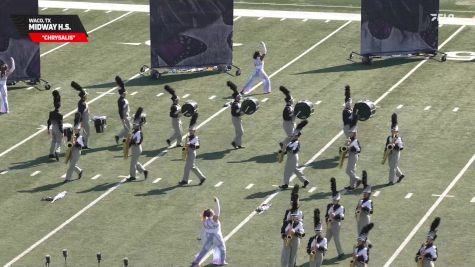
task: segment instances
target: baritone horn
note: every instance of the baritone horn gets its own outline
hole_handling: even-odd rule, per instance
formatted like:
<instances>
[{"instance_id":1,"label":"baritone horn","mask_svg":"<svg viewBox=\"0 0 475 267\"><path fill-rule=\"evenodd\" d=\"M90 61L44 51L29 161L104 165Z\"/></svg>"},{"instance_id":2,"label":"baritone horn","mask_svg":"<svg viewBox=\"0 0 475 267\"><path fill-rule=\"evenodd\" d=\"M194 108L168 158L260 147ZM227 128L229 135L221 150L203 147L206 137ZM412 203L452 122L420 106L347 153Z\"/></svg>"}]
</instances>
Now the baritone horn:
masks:
<instances>
[{"instance_id":1,"label":"baritone horn","mask_svg":"<svg viewBox=\"0 0 475 267\"><path fill-rule=\"evenodd\" d=\"M186 144L184 148L182 148L182 160L186 161L188 155L189 145L190 144Z\"/></svg>"},{"instance_id":2,"label":"baritone horn","mask_svg":"<svg viewBox=\"0 0 475 267\"><path fill-rule=\"evenodd\" d=\"M387 145L385 150L384 152L383 159L381 163L382 164L384 165L390 153L394 150L396 141L397 139L397 135L393 135L392 138L392 142Z\"/></svg>"},{"instance_id":3,"label":"baritone horn","mask_svg":"<svg viewBox=\"0 0 475 267\"><path fill-rule=\"evenodd\" d=\"M73 146L76 142L77 137L75 133L73 133L72 137L70 142L67 143L67 150L65 154L65 164L69 164L68 163L71 159Z\"/></svg>"},{"instance_id":4,"label":"baritone horn","mask_svg":"<svg viewBox=\"0 0 475 267\"><path fill-rule=\"evenodd\" d=\"M351 139L348 138L347 143L346 142L345 146L340 147L340 153L339 168L342 168L344 161L346 155L347 155L349 148L350 142L351 144Z\"/></svg>"},{"instance_id":5,"label":"baritone horn","mask_svg":"<svg viewBox=\"0 0 475 267\"><path fill-rule=\"evenodd\" d=\"M123 148L123 158L126 159L127 159L129 155L129 151L131 138L131 134L130 132L127 136L126 140L124 141Z\"/></svg>"}]
</instances>

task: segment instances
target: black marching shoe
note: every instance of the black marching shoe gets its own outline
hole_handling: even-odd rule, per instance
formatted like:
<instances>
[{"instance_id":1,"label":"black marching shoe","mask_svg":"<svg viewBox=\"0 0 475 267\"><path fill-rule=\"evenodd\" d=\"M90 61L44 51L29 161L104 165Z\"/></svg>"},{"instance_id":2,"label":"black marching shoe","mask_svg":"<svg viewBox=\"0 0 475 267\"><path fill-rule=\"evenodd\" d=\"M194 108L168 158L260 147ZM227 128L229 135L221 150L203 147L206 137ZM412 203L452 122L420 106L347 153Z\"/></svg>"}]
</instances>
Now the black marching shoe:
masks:
<instances>
[{"instance_id":1,"label":"black marching shoe","mask_svg":"<svg viewBox=\"0 0 475 267\"><path fill-rule=\"evenodd\" d=\"M179 180L178 185L186 185L189 183L185 181L180 181Z\"/></svg>"},{"instance_id":2,"label":"black marching shoe","mask_svg":"<svg viewBox=\"0 0 475 267\"><path fill-rule=\"evenodd\" d=\"M166 141L169 147L171 144L171 142L168 138Z\"/></svg>"},{"instance_id":3,"label":"black marching shoe","mask_svg":"<svg viewBox=\"0 0 475 267\"><path fill-rule=\"evenodd\" d=\"M59 161L59 156L57 152L55 152L54 156L56 159L56 161Z\"/></svg>"},{"instance_id":4,"label":"black marching shoe","mask_svg":"<svg viewBox=\"0 0 475 267\"><path fill-rule=\"evenodd\" d=\"M355 188L351 186L346 186L348 187L344 187L345 190L350 191L354 190Z\"/></svg>"},{"instance_id":5,"label":"black marching shoe","mask_svg":"<svg viewBox=\"0 0 475 267\"><path fill-rule=\"evenodd\" d=\"M200 179L200 181L199 185L201 185L205 182L206 178L202 178L204 179Z\"/></svg>"},{"instance_id":6,"label":"black marching shoe","mask_svg":"<svg viewBox=\"0 0 475 267\"><path fill-rule=\"evenodd\" d=\"M83 170L81 170L78 175L78 179L81 179L83 174Z\"/></svg>"},{"instance_id":7,"label":"black marching shoe","mask_svg":"<svg viewBox=\"0 0 475 267\"><path fill-rule=\"evenodd\" d=\"M81 148L83 149L87 149L85 150L90 149L87 145L83 147Z\"/></svg>"},{"instance_id":8,"label":"black marching shoe","mask_svg":"<svg viewBox=\"0 0 475 267\"><path fill-rule=\"evenodd\" d=\"M119 136L115 135L117 136L114 136L116 144L118 145L119 143Z\"/></svg>"},{"instance_id":9,"label":"black marching shoe","mask_svg":"<svg viewBox=\"0 0 475 267\"><path fill-rule=\"evenodd\" d=\"M55 158L55 155L51 154L50 153L48 157L51 158Z\"/></svg>"},{"instance_id":10,"label":"black marching shoe","mask_svg":"<svg viewBox=\"0 0 475 267\"><path fill-rule=\"evenodd\" d=\"M306 188L309 183L309 182L310 181L306 180L303 185L302 188Z\"/></svg>"},{"instance_id":11,"label":"black marching shoe","mask_svg":"<svg viewBox=\"0 0 475 267\"><path fill-rule=\"evenodd\" d=\"M236 150L238 148L235 142L233 140L231 144Z\"/></svg>"},{"instance_id":12,"label":"black marching shoe","mask_svg":"<svg viewBox=\"0 0 475 267\"><path fill-rule=\"evenodd\" d=\"M288 189L288 184L282 184L284 185L280 185L279 188L285 190L283 189Z\"/></svg>"},{"instance_id":13,"label":"black marching shoe","mask_svg":"<svg viewBox=\"0 0 475 267\"><path fill-rule=\"evenodd\" d=\"M400 183L405 177L405 175L401 175L401 177L400 175L397 181L397 183Z\"/></svg>"},{"instance_id":14,"label":"black marching shoe","mask_svg":"<svg viewBox=\"0 0 475 267\"><path fill-rule=\"evenodd\" d=\"M183 147L183 145L179 144L177 144L176 147Z\"/></svg>"},{"instance_id":15,"label":"black marching shoe","mask_svg":"<svg viewBox=\"0 0 475 267\"><path fill-rule=\"evenodd\" d=\"M134 181L137 179L134 177L130 177L125 180L128 182Z\"/></svg>"},{"instance_id":16,"label":"black marching shoe","mask_svg":"<svg viewBox=\"0 0 475 267\"><path fill-rule=\"evenodd\" d=\"M344 253L340 254L339 254L337 258L341 260L342 259L344 259L345 255Z\"/></svg>"},{"instance_id":17,"label":"black marching shoe","mask_svg":"<svg viewBox=\"0 0 475 267\"><path fill-rule=\"evenodd\" d=\"M245 146L239 146L236 148L241 149L245 148Z\"/></svg>"},{"instance_id":18,"label":"black marching shoe","mask_svg":"<svg viewBox=\"0 0 475 267\"><path fill-rule=\"evenodd\" d=\"M361 185L362 181L361 180L357 180L355 187L356 188L357 188Z\"/></svg>"},{"instance_id":19,"label":"black marching shoe","mask_svg":"<svg viewBox=\"0 0 475 267\"><path fill-rule=\"evenodd\" d=\"M391 186L394 185L394 182L389 182L385 185L387 186Z\"/></svg>"},{"instance_id":20,"label":"black marching shoe","mask_svg":"<svg viewBox=\"0 0 475 267\"><path fill-rule=\"evenodd\" d=\"M148 170L144 170L144 179L145 181L148 177Z\"/></svg>"}]
</instances>

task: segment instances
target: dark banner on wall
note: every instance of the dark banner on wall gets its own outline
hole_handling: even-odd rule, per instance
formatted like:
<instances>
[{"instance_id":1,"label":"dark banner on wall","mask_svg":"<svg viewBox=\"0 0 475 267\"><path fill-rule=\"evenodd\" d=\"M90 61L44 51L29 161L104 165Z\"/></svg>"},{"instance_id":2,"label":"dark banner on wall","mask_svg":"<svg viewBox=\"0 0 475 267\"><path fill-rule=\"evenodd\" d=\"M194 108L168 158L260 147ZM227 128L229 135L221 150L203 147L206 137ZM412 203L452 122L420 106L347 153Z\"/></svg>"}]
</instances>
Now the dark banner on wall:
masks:
<instances>
[{"instance_id":1,"label":"dark banner on wall","mask_svg":"<svg viewBox=\"0 0 475 267\"><path fill-rule=\"evenodd\" d=\"M151 64L153 68L164 67L192 67L213 66L223 64L229 65L232 64L233 7L233 0L150 0L150 20L151 42Z\"/></svg>"},{"instance_id":2,"label":"dark banner on wall","mask_svg":"<svg viewBox=\"0 0 475 267\"><path fill-rule=\"evenodd\" d=\"M18 31L11 18L12 15L38 15L38 0L0 0L0 60L10 65L10 57L14 58L16 67L14 72L9 76L9 80L32 80L40 78L40 49L38 43L33 43L28 36L21 35Z\"/></svg>"},{"instance_id":3,"label":"dark banner on wall","mask_svg":"<svg viewBox=\"0 0 475 267\"><path fill-rule=\"evenodd\" d=\"M361 54L366 55L389 55L413 53L435 53L438 48L438 28L439 0L362 0L361 17Z\"/></svg>"}]
</instances>

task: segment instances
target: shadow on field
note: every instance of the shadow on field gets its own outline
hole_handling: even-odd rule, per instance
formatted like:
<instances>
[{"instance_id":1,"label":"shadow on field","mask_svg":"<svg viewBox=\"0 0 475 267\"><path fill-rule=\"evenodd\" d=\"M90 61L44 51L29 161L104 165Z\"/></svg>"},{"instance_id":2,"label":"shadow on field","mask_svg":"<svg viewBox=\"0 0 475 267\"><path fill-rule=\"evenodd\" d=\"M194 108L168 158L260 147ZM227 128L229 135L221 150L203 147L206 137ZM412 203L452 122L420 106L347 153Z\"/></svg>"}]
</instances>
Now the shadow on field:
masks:
<instances>
[{"instance_id":1,"label":"shadow on field","mask_svg":"<svg viewBox=\"0 0 475 267\"><path fill-rule=\"evenodd\" d=\"M27 190L19 190L16 192L23 193L32 193L48 191L60 186L64 184L63 181L61 181L56 183L44 185Z\"/></svg>"},{"instance_id":2,"label":"shadow on field","mask_svg":"<svg viewBox=\"0 0 475 267\"><path fill-rule=\"evenodd\" d=\"M14 170L25 169L37 166L41 164L48 163L54 163L58 161L51 159L46 155L44 156L38 157L38 158L25 161L12 163L13 166L9 167L9 169ZM61 162L61 157L60 160Z\"/></svg>"},{"instance_id":3,"label":"shadow on field","mask_svg":"<svg viewBox=\"0 0 475 267\"><path fill-rule=\"evenodd\" d=\"M325 265L331 265L338 264L342 262L351 257L352 257L352 254L345 254L343 258L344 259L338 259L338 257L334 257L329 259L324 259L322 264Z\"/></svg>"},{"instance_id":4,"label":"shadow on field","mask_svg":"<svg viewBox=\"0 0 475 267\"><path fill-rule=\"evenodd\" d=\"M262 192L257 192L247 196L247 197L244 198L246 199L251 199L264 198L276 192L277 190L275 189L273 189L268 191Z\"/></svg>"},{"instance_id":5,"label":"shadow on field","mask_svg":"<svg viewBox=\"0 0 475 267\"><path fill-rule=\"evenodd\" d=\"M123 147L115 144L113 145L101 147L97 147L88 149L83 149L81 153L84 155L91 153L103 151L107 150L110 151L119 151L123 149Z\"/></svg>"},{"instance_id":6,"label":"shadow on field","mask_svg":"<svg viewBox=\"0 0 475 267\"><path fill-rule=\"evenodd\" d=\"M328 73L335 72L363 71L382 68L411 63L418 62L422 60L420 57L419 59L413 58L409 59L408 57L404 59L389 59L381 60L375 59L371 65L364 65L360 63L351 63L334 66L321 69L312 70L293 74L293 75L308 74Z\"/></svg>"},{"instance_id":7,"label":"shadow on field","mask_svg":"<svg viewBox=\"0 0 475 267\"><path fill-rule=\"evenodd\" d=\"M166 155L168 148L169 147L163 147L155 150L143 150L141 154L141 156L149 157L153 157L152 158L157 156L163 152L166 151L163 155L159 155L162 156Z\"/></svg>"},{"instance_id":8,"label":"shadow on field","mask_svg":"<svg viewBox=\"0 0 475 267\"><path fill-rule=\"evenodd\" d=\"M169 191L170 191L179 187L182 187L179 185L174 185L169 187L158 189L154 189L149 191L145 193L137 194L134 195L136 196L148 196L159 195L166 194L168 190Z\"/></svg>"},{"instance_id":9,"label":"shadow on field","mask_svg":"<svg viewBox=\"0 0 475 267\"><path fill-rule=\"evenodd\" d=\"M226 149L226 150L211 152L199 154L198 153L197 158L200 158L204 160L215 160L224 158L225 155L236 149Z\"/></svg>"},{"instance_id":10,"label":"shadow on field","mask_svg":"<svg viewBox=\"0 0 475 267\"><path fill-rule=\"evenodd\" d=\"M92 192L105 191L116 185L118 183L104 183L95 186L89 189L81 191L76 192L78 193L85 193Z\"/></svg>"},{"instance_id":11,"label":"shadow on field","mask_svg":"<svg viewBox=\"0 0 475 267\"><path fill-rule=\"evenodd\" d=\"M319 192L311 195L305 198L300 198L300 201L309 201L319 199L327 199L333 194L329 191L327 192Z\"/></svg>"},{"instance_id":12,"label":"shadow on field","mask_svg":"<svg viewBox=\"0 0 475 267\"><path fill-rule=\"evenodd\" d=\"M305 166L310 167L311 167L315 169L328 169L335 168L338 166L339 162L339 156L335 156L334 158L325 159L317 161L312 162L309 164Z\"/></svg>"},{"instance_id":13,"label":"shadow on field","mask_svg":"<svg viewBox=\"0 0 475 267\"><path fill-rule=\"evenodd\" d=\"M126 83L125 87L128 88L135 86L161 85L174 82L192 79L210 76L220 74L217 72L199 72L197 73L171 74L166 74L160 77L160 79L156 80L151 79L149 76L141 76ZM111 82L102 83L84 86L86 88L91 88L89 89L98 88L112 88L116 86L113 76L110 79ZM126 77L120 77L126 82Z\"/></svg>"},{"instance_id":14,"label":"shadow on field","mask_svg":"<svg viewBox=\"0 0 475 267\"><path fill-rule=\"evenodd\" d=\"M274 153L268 154L260 155L252 157L246 160L236 161L228 161L228 163L242 163L247 162L266 163L275 163L277 160L277 152L272 152Z\"/></svg>"}]
</instances>

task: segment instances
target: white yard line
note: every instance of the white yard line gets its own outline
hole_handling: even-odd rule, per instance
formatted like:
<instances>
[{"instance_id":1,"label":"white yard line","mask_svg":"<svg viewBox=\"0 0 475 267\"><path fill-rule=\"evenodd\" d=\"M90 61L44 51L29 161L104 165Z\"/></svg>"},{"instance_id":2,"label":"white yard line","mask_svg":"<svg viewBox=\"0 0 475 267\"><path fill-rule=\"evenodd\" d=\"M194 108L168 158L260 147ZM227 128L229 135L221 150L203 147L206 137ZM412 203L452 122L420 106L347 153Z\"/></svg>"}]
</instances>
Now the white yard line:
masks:
<instances>
[{"instance_id":1,"label":"white yard line","mask_svg":"<svg viewBox=\"0 0 475 267\"><path fill-rule=\"evenodd\" d=\"M95 31L100 29L130 14L134 12L130 11L112 20L97 27L87 32L89 34L95 32ZM51 49L44 53L39 56L42 57L52 52L65 46L69 44L69 42L68 42ZM68 2L63 2L66 3Z\"/></svg>"},{"instance_id":2,"label":"white yard line","mask_svg":"<svg viewBox=\"0 0 475 267\"><path fill-rule=\"evenodd\" d=\"M327 20L329 19L325 20L325 23L328 23L332 20Z\"/></svg>"},{"instance_id":3,"label":"white yard line","mask_svg":"<svg viewBox=\"0 0 475 267\"><path fill-rule=\"evenodd\" d=\"M260 20L259 21L263 19L265 17L260 17L256 20Z\"/></svg>"},{"instance_id":4,"label":"white yard line","mask_svg":"<svg viewBox=\"0 0 475 267\"><path fill-rule=\"evenodd\" d=\"M451 111L456 112L459 110L459 107L456 107Z\"/></svg>"},{"instance_id":5,"label":"white yard line","mask_svg":"<svg viewBox=\"0 0 475 267\"><path fill-rule=\"evenodd\" d=\"M438 194L432 194L432 196L436 197L440 197L442 195ZM453 198L455 197L452 195L447 195L444 197Z\"/></svg>"},{"instance_id":6,"label":"white yard line","mask_svg":"<svg viewBox=\"0 0 475 267\"><path fill-rule=\"evenodd\" d=\"M162 181L162 178L158 178L156 179L152 182L153 184L158 183L161 179Z\"/></svg>"},{"instance_id":7,"label":"white yard line","mask_svg":"<svg viewBox=\"0 0 475 267\"><path fill-rule=\"evenodd\" d=\"M155 96L159 97L161 96L164 95L164 93L160 93Z\"/></svg>"},{"instance_id":8,"label":"white yard line","mask_svg":"<svg viewBox=\"0 0 475 267\"><path fill-rule=\"evenodd\" d=\"M409 193L403 198L407 199L411 198L413 194L414 193Z\"/></svg>"},{"instance_id":9,"label":"white yard line","mask_svg":"<svg viewBox=\"0 0 475 267\"><path fill-rule=\"evenodd\" d=\"M280 21L282 21L286 20L286 18L281 18Z\"/></svg>"},{"instance_id":10,"label":"white yard line","mask_svg":"<svg viewBox=\"0 0 475 267\"><path fill-rule=\"evenodd\" d=\"M132 96L137 94L139 92L137 91L133 92L130 94Z\"/></svg>"},{"instance_id":11,"label":"white yard line","mask_svg":"<svg viewBox=\"0 0 475 267\"><path fill-rule=\"evenodd\" d=\"M310 193L314 192L317 188L318 187L313 187L307 192Z\"/></svg>"},{"instance_id":12,"label":"white yard line","mask_svg":"<svg viewBox=\"0 0 475 267\"><path fill-rule=\"evenodd\" d=\"M66 8L62 10L64 12L69 10L70 9Z\"/></svg>"},{"instance_id":13,"label":"white yard line","mask_svg":"<svg viewBox=\"0 0 475 267\"><path fill-rule=\"evenodd\" d=\"M213 186L216 187L216 188L221 186L221 185L225 182L222 181L218 182L218 183Z\"/></svg>"},{"instance_id":14,"label":"white yard line","mask_svg":"<svg viewBox=\"0 0 475 267\"><path fill-rule=\"evenodd\" d=\"M1 157L20 146L31 139L40 134L46 129L44 128L40 130L39 130L21 141L6 150L1 153L0 152L0 157ZM103 97L108 93L109 93L117 89L117 87L113 87L113 88L89 101L88 104L90 104ZM123 81L126 83L140 76L139 72L126 81ZM75 113L77 109L75 109L70 112L66 114L63 118L66 118L70 116Z\"/></svg>"},{"instance_id":15,"label":"white yard line","mask_svg":"<svg viewBox=\"0 0 475 267\"><path fill-rule=\"evenodd\" d=\"M419 229L429 217L435 210L445 197L455 185L458 181L468 169L475 159L475 154L473 154L471 158L463 168L452 181L447 187L442 194L429 209L416 226L412 230L401 244L394 253L385 264L384 267L389 267L396 258L410 241Z\"/></svg>"},{"instance_id":16,"label":"white yard line","mask_svg":"<svg viewBox=\"0 0 475 267\"><path fill-rule=\"evenodd\" d=\"M36 171L34 172L30 175L31 177L35 176L40 173L42 172L40 171Z\"/></svg>"},{"instance_id":17,"label":"white yard line","mask_svg":"<svg viewBox=\"0 0 475 267\"><path fill-rule=\"evenodd\" d=\"M375 191L373 195L373 197L378 197L380 195L381 191Z\"/></svg>"},{"instance_id":18,"label":"white yard line","mask_svg":"<svg viewBox=\"0 0 475 267\"><path fill-rule=\"evenodd\" d=\"M314 104L319 105L321 102L322 104L322 101L318 101Z\"/></svg>"},{"instance_id":19,"label":"white yard line","mask_svg":"<svg viewBox=\"0 0 475 267\"><path fill-rule=\"evenodd\" d=\"M101 174L98 174L94 176L91 178L91 180L95 180L99 178L100 176L101 178Z\"/></svg>"},{"instance_id":20,"label":"white yard line","mask_svg":"<svg viewBox=\"0 0 475 267\"><path fill-rule=\"evenodd\" d=\"M401 104L397 106L397 109L400 109L404 106Z\"/></svg>"},{"instance_id":21,"label":"white yard line","mask_svg":"<svg viewBox=\"0 0 475 267\"><path fill-rule=\"evenodd\" d=\"M361 17L359 13L347 13L325 12L290 11L272 10L239 9L238 9L234 9L234 15L238 17L256 17L261 19L266 18L309 19L341 21L345 21L349 20L356 21L360 21ZM149 13L150 10L149 5L129 4L98 3L92 2L56 1L45 1L39 0L39 7L48 8L65 8L85 10L89 9L92 10L135 12ZM439 24L460 25L475 25L475 20L471 18L459 18L439 17ZM340 7L338 6L312 5L299 5L302 6L313 6L336 7ZM359 9L359 7L343 6L346 8L354 8ZM294 4L280 4L285 5L291 6ZM464 11L468 13L473 13L473 11ZM456 12L465 12L463 11L453 11ZM280 5L278 4L271 4L274 5ZM262 3L257 4L262 5Z\"/></svg>"},{"instance_id":22,"label":"white yard line","mask_svg":"<svg viewBox=\"0 0 475 267\"><path fill-rule=\"evenodd\" d=\"M90 9L87 9L83 12L86 13L90 11Z\"/></svg>"},{"instance_id":23,"label":"white yard line","mask_svg":"<svg viewBox=\"0 0 475 267\"><path fill-rule=\"evenodd\" d=\"M112 10L109 10L105 12L107 14L112 12Z\"/></svg>"},{"instance_id":24,"label":"white yard line","mask_svg":"<svg viewBox=\"0 0 475 267\"><path fill-rule=\"evenodd\" d=\"M62 179L66 178L66 173L62 175L61 178L64 178Z\"/></svg>"},{"instance_id":25,"label":"white yard line","mask_svg":"<svg viewBox=\"0 0 475 267\"><path fill-rule=\"evenodd\" d=\"M34 88L35 87L30 87L26 88L26 90L30 90Z\"/></svg>"},{"instance_id":26,"label":"white yard line","mask_svg":"<svg viewBox=\"0 0 475 267\"><path fill-rule=\"evenodd\" d=\"M239 16L235 18L234 17L233 21L236 21L242 17L240 16Z\"/></svg>"},{"instance_id":27,"label":"white yard line","mask_svg":"<svg viewBox=\"0 0 475 267\"><path fill-rule=\"evenodd\" d=\"M304 22L308 21L308 19L303 19L302 22Z\"/></svg>"},{"instance_id":28,"label":"white yard line","mask_svg":"<svg viewBox=\"0 0 475 267\"><path fill-rule=\"evenodd\" d=\"M49 8L44 7L46 8L42 8L41 11L44 11L48 9Z\"/></svg>"},{"instance_id":29,"label":"white yard line","mask_svg":"<svg viewBox=\"0 0 475 267\"><path fill-rule=\"evenodd\" d=\"M473 203L475 203L475 197L473 197L470 202Z\"/></svg>"},{"instance_id":30,"label":"white yard line","mask_svg":"<svg viewBox=\"0 0 475 267\"><path fill-rule=\"evenodd\" d=\"M250 189L255 185L251 183L250 185L249 183L249 185L244 188L246 189Z\"/></svg>"},{"instance_id":31,"label":"white yard line","mask_svg":"<svg viewBox=\"0 0 475 267\"><path fill-rule=\"evenodd\" d=\"M3 175L8 173L8 170L4 170L0 172L0 175Z\"/></svg>"},{"instance_id":32,"label":"white yard line","mask_svg":"<svg viewBox=\"0 0 475 267\"><path fill-rule=\"evenodd\" d=\"M432 106L427 106L423 109L426 111L430 109L431 107Z\"/></svg>"},{"instance_id":33,"label":"white yard line","mask_svg":"<svg viewBox=\"0 0 475 267\"><path fill-rule=\"evenodd\" d=\"M182 96L182 98L186 98L190 96L190 94L186 94Z\"/></svg>"},{"instance_id":34,"label":"white yard line","mask_svg":"<svg viewBox=\"0 0 475 267\"><path fill-rule=\"evenodd\" d=\"M427 58L417 65L412 69L387 91L379 98L374 102L375 105L385 98L388 94L396 88L418 69L422 64L428 61ZM313 162L337 140L343 135L343 131L341 131L336 135L323 147L308 161L305 164L302 170L306 168L309 164ZM225 241L229 240L230 238L254 217L258 213L255 211L253 211L230 232L224 238ZM456 31L438 47L440 49L447 43L466 26L462 26ZM267 197L261 204L268 204L274 197L278 195L280 191L276 191L276 192ZM201 265L211 255L211 251L205 255L205 256L200 262ZM294 175L290 179L291 182L296 176ZM257 85L253 88L252 89L257 88ZM344 26L348 24L348 21Z\"/></svg>"},{"instance_id":35,"label":"white yard line","mask_svg":"<svg viewBox=\"0 0 475 267\"><path fill-rule=\"evenodd\" d=\"M268 101L268 98L265 98L260 101L263 103L265 102Z\"/></svg>"},{"instance_id":36,"label":"white yard line","mask_svg":"<svg viewBox=\"0 0 475 267\"><path fill-rule=\"evenodd\" d=\"M216 95L213 95L211 96L207 99L212 100L217 97L216 96Z\"/></svg>"}]
</instances>

